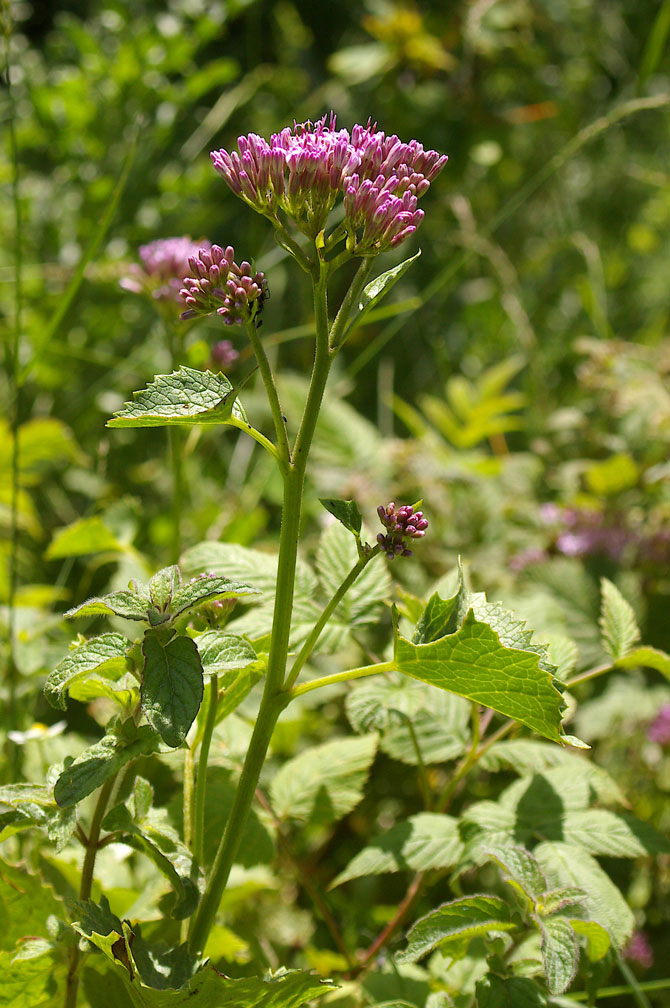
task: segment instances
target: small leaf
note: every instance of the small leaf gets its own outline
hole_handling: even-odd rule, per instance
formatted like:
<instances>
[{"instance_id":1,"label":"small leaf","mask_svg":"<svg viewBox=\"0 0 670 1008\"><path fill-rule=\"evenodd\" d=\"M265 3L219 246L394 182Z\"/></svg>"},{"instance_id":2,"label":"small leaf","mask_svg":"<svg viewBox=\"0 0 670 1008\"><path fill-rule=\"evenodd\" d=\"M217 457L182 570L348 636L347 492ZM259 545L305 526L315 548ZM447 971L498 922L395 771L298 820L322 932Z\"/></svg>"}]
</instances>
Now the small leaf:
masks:
<instances>
[{"instance_id":1,"label":"small leaf","mask_svg":"<svg viewBox=\"0 0 670 1008\"><path fill-rule=\"evenodd\" d=\"M123 935L122 923L111 911L107 897L103 895L99 905L91 900L81 901L73 901L73 912L80 918L72 923L73 929L102 951L109 960L114 961L120 958L117 953L119 940Z\"/></svg>"},{"instance_id":2,"label":"small leaf","mask_svg":"<svg viewBox=\"0 0 670 1008\"><path fill-rule=\"evenodd\" d=\"M587 957L591 963L601 960L607 953L611 947L611 943L609 935L605 929L600 925L592 921L585 921L578 919L570 919L570 923L574 931L585 940L585 949Z\"/></svg>"},{"instance_id":3,"label":"small leaf","mask_svg":"<svg viewBox=\"0 0 670 1008\"><path fill-rule=\"evenodd\" d=\"M399 871L425 871L430 869L451 867L458 862L463 846L459 836L457 820L448 815L424 812L410 817L404 821L397 823L357 854L331 884L332 888L359 877Z\"/></svg>"},{"instance_id":4,"label":"small leaf","mask_svg":"<svg viewBox=\"0 0 670 1008\"><path fill-rule=\"evenodd\" d=\"M178 567L174 565L157 572L149 581L148 590L152 605L163 612L168 612L174 595L181 583L181 575Z\"/></svg>"},{"instance_id":5,"label":"small leaf","mask_svg":"<svg viewBox=\"0 0 670 1008\"><path fill-rule=\"evenodd\" d=\"M606 578L601 578L602 603L599 623L602 633L602 644L607 653L616 661L626 656L640 637L640 633L632 608L615 585Z\"/></svg>"},{"instance_id":6,"label":"small leaf","mask_svg":"<svg viewBox=\"0 0 670 1008\"><path fill-rule=\"evenodd\" d=\"M380 275L365 286L356 310L352 312L352 316L342 341L343 342L355 328L363 324L366 315L392 288L401 278L409 268L421 256L421 249L416 254Z\"/></svg>"},{"instance_id":7,"label":"small leaf","mask_svg":"<svg viewBox=\"0 0 670 1008\"><path fill-rule=\"evenodd\" d=\"M532 903L538 900L547 888L546 880L535 858L521 846L509 846L492 848L487 851L488 855L500 866L507 881L516 883Z\"/></svg>"},{"instance_id":8,"label":"small leaf","mask_svg":"<svg viewBox=\"0 0 670 1008\"><path fill-rule=\"evenodd\" d=\"M375 756L377 745L377 735L370 734L361 738L338 739L307 749L283 765L275 775L271 784L272 805L277 817L304 820L320 824L333 823L349 813L361 800L368 773Z\"/></svg>"},{"instance_id":9,"label":"small leaf","mask_svg":"<svg viewBox=\"0 0 670 1008\"><path fill-rule=\"evenodd\" d=\"M146 389L133 394L133 402L125 404L125 409L118 412L107 423L107 427L142 427L205 424L246 424L246 415L237 398L232 403L232 416L230 396L235 391L225 376L208 371L202 372L186 367L182 367L170 375L158 375Z\"/></svg>"},{"instance_id":10,"label":"small leaf","mask_svg":"<svg viewBox=\"0 0 670 1008\"><path fill-rule=\"evenodd\" d=\"M360 538L362 519L357 503L353 500L325 499L319 498L320 502L327 511L331 514L349 531L358 539Z\"/></svg>"},{"instance_id":11,"label":"small leaf","mask_svg":"<svg viewBox=\"0 0 670 1008\"><path fill-rule=\"evenodd\" d=\"M204 674L219 674L244 668L259 661L256 653L247 640L239 636L221 631L212 630L203 633L194 639L201 659Z\"/></svg>"},{"instance_id":12,"label":"small leaf","mask_svg":"<svg viewBox=\"0 0 670 1008\"><path fill-rule=\"evenodd\" d=\"M178 588L173 594L170 609L173 618L195 610L200 606L208 602L225 599L256 595L260 594L259 589L245 584L241 584L215 574L199 576Z\"/></svg>"},{"instance_id":13,"label":"small leaf","mask_svg":"<svg viewBox=\"0 0 670 1008\"><path fill-rule=\"evenodd\" d=\"M74 805L93 792L122 767L137 757L155 752L158 747L158 737L147 724L137 729L137 737L130 742L115 735L107 735L79 756L60 774L54 789L54 797L61 808Z\"/></svg>"},{"instance_id":14,"label":"small leaf","mask_svg":"<svg viewBox=\"0 0 670 1008\"><path fill-rule=\"evenodd\" d=\"M131 646L130 642L120 634L108 633L91 639L73 649L68 654L48 677L44 687L44 693L48 702L57 709L66 710L67 706L66 698L69 688L76 682L85 678L94 671L114 679L124 673L128 668L127 653Z\"/></svg>"},{"instance_id":15,"label":"small leaf","mask_svg":"<svg viewBox=\"0 0 670 1008\"><path fill-rule=\"evenodd\" d=\"M476 894L444 904L415 923L407 935L408 947L394 957L398 963L415 962L447 940L469 938L494 932L514 930L517 926L512 919L508 905L498 897L480 894Z\"/></svg>"},{"instance_id":16,"label":"small leaf","mask_svg":"<svg viewBox=\"0 0 670 1008\"><path fill-rule=\"evenodd\" d=\"M150 607L150 600L146 587L137 585L133 590L122 590L100 597L93 598L69 610L65 614L66 618L102 615L115 615L137 621L147 621Z\"/></svg>"},{"instance_id":17,"label":"small leaf","mask_svg":"<svg viewBox=\"0 0 670 1008\"><path fill-rule=\"evenodd\" d=\"M168 746L175 748L182 744L198 712L203 697L203 672L197 648L192 638L177 635L165 643L155 631L146 630L142 650L145 658L141 690L142 708L148 720Z\"/></svg>"},{"instance_id":18,"label":"small leaf","mask_svg":"<svg viewBox=\"0 0 670 1008\"><path fill-rule=\"evenodd\" d=\"M116 536L104 523L101 518L96 516L78 520L66 527L59 530L54 536L46 552L46 559L54 559L106 552L124 552L126 548L123 544L119 542Z\"/></svg>"},{"instance_id":19,"label":"small leaf","mask_svg":"<svg viewBox=\"0 0 670 1008\"><path fill-rule=\"evenodd\" d=\"M641 646L634 649L625 655L617 658L615 663L617 667L624 668L630 668L643 667L650 668L661 673L665 678L670 680L670 655L663 651L649 646Z\"/></svg>"},{"instance_id":20,"label":"small leaf","mask_svg":"<svg viewBox=\"0 0 670 1008\"><path fill-rule=\"evenodd\" d=\"M542 936L542 957L548 987L551 994L560 994L567 990L575 977L579 959L579 950L574 930L568 920L560 915L539 920L539 925Z\"/></svg>"}]
</instances>

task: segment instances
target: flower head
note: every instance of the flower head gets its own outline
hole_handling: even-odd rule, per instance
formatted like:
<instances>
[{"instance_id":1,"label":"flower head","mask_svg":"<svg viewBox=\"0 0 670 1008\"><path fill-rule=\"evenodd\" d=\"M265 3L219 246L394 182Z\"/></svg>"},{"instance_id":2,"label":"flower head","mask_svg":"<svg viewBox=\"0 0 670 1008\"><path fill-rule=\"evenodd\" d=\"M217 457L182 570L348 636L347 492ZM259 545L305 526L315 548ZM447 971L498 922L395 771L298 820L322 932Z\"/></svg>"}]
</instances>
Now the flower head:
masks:
<instances>
[{"instance_id":1,"label":"flower head","mask_svg":"<svg viewBox=\"0 0 670 1008\"><path fill-rule=\"evenodd\" d=\"M625 958L645 969L651 968L654 960L653 951L647 936L642 930L635 930L626 945L622 951Z\"/></svg>"},{"instance_id":2,"label":"flower head","mask_svg":"<svg viewBox=\"0 0 670 1008\"><path fill-rule=\"evenodd\" d=\"M226 325L241 324L248 320L257 320L263 304L269 295L265 275L261 272L252 273L251 263L244 261L238 266L234 259L234 249L229 245L225 250L214 244L210 249L200 249L197 254L189 258L188 263L192 275L185 278L180 293L187 307L180 317L184 320L215 313L220 314Z\"/></svg>"},{"instance_id":3,"label":"flower head","mask_svg":"<svg viewBox=\"0 0 670 1008\"><path fill-rule=\"evenodd\" d=\"M210 249L209 243L204 241L195 242L189 237L176 237L165 239L159 239L139 248L140 264L134 264L129 267L129 275L120 279L120 287L134 293L145 294L158 301L179 302L183 278L189 272L189 259L202 248Z\"/></svg>"},{"instance_id":4,"label":"flower head","mask_svg":"<svg viewBox=\"0 0 670 1008\"><path fill-rule=\"evenodd\" d=\"M351 132L336 127L336 116L332 113L315 122L307 121L272 135L269 142L256 134L238 137L237 151L218 150L211 153L213 164L235 194L263 214L274 217L280 209L312 238L325 227L328 215L340 194L344 197L349 250L361 255L371 255L398 244L415 231L424 215L417 207L417 202L446 163L447 157L432 150L427 151L415 139L405 144L395 135L388 136L369 121L366 126L356 125Z\"/></svg>"},{"instance_id":5,"label":"flower head","mask_svg":"<svg viewBox=\"0 0 670 1008\"><path fill-rule=\"evenodd\" d=\"M670 745L670 704L664 704L659 709L654 719L649 725L646 733L649 740L660 745Z\"/></svg>"},{"instance_id":6,"label":"flower head","mask_svg":"<svg viewBox=\"0 0 670 1008\"><path fill-rule=\"evenodd\" d=\"M377 510L381 523L387 530L386 534L380 532L377 536L377 541L390 561L397 556L412 556L412 551L407 547L410 540L423 538L428 527L428 521L421 511L415 511L412 505L404 505L396 509L395 503L391 502L385 507L381 504Z\"/></svg>"},{"instance_id":7,"label":"flower head","mask_svg":"<svg viewBox=\"0 0 670 1008\"><path fill-rule=\"evenodd\" d=\"M213 366L220 368L224 370L231 366L240 355L229 340L220 340L211 348L211 362Z\"/></svg>"}]
</instances>

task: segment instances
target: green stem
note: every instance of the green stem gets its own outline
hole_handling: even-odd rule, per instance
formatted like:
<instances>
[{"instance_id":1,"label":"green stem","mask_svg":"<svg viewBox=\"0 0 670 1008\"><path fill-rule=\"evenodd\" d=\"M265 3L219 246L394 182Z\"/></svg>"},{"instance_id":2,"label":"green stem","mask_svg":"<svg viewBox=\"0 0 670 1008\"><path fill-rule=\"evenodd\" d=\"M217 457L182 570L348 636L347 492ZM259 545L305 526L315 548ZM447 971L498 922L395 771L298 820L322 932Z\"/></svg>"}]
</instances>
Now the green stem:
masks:
<instances>
[{"instance_id":1,"label":"green stem","mask_svg":"<svg viewBox=\"0 0 670 1008\"><path fill-rule=\"evenodd\" d=\"M202 739L200 749L196 782L193 839L193 853L199 865L203 866L205 819L205 801L208 759L212 736L216 720L218 701L218 678L215 674L210 676L206 694L206 712Z\"/></svg>"},{"instance_id":2,"label":"green stem","mask_svg":"<svg viewBox=\"0 0 670 1008\"><path fill-rule=\"evenodd\" d=\"M194 747L187 745L184 751L183 776L183 799L182 803L183 813L183 824L184 844L189 850L193 850L194 821L193 804L195 770Z\"/></svg>"},{"instance_id":3,"label":"green stem","mask_svg":"<svg viewBox=\"0 0 670 1008\"><path fill-rule=\"evenodd\" d=\"M169 426L168 432L172 477L172 518L173 534L171 550L171 563L177 564L181 553L181 537L183 486L183 478L182 455L184 444L182 433L176 426Z\"/></svg>"},{"instance_id":4,"label":"green stem","mask_svg":"<svg viewBox=\"0 0 670 1008\"><path fill-rule=\"evenodd\" d=\"M94 811L89 832L85 856L80 881L79 898L82 902L90 899L92 887L95 862L99 846L99 841L101 826L113 789L117 774L107 779L100 790ZM79 942L78 937L71 951L66 984L64 1008L75 1008L77 1000L80 958Z\"/></svg>"},{"instance_id":5,"label":"green stem","mask_svg":"<svg viewBox=\"0 0 670 1008\"><path fill-rule=\"evenodd\" d=\"M261 433L249 424L233 416L227 420L227 425L234 427L244 432L258 443L279 463L279 455L275 446Z\"/></svg>"},{"instance_id":6,"label":"green stem","mask_svg":"<svg viewBox=\"0 0 670 1008\"><path fill-rule=\"evenodd\" d=\"M8 609L8 650L7 673L8 681L7 724L14 727L18 724L16 711L18 672L15 653L16 629L16 596L18 576L18 516L19 468L19 433L21 401L20 351L23 299L22 218L20 202L18 150L15 125L16 110L11 82L11 53L10 49L11 27L9 5L2 15L8 19L3 26L5 35L5 72L8 106L8 130L12 172L12 199L14 218L14 238L13 245L14 267L14 308L13 333L8 349L8 367L12 398L11 417L12 446L11 453L10 530ZM20 757L20 748L8 738L6 743L10 780L17 780L19 775Z\"/></svg>"},{"instance_id":7,"label":"green stem","mask_svg":"<svg viewBox=\"0 0 670 1008\"><path fill-rule=\"evenodd\" d=\"M287 458L282 467L284 491L272 635L264 690L254 728L231 810L202 899L191 923L188 947L192 953L201 952L204 948L236 855L277 719L289 700L289 695L283 688L288 653L303 492L306 465L331 364L328 348L328 324L326 287L327 265L320 261L319 278L314 287L314 300L316 324L316 356L306 404L292 457ZM278 402L268 365L268 381L264 379L273 413ZM264 363L259 358L259 367L263 375Z\"/></svg>"},{"instance_id":8,"label":"green stem","mask_svg":"<svg viewBox=\"0 0 670 1008\"><path fill-rule=\"evenodd\" d=\"M372 268L373 258L367 257L362 260L357 272L337 314L330 331L330 346L335 353L344 342L347 336L346 325L352 310L361 294Z\"/></svg>"},{"instance_id":9,"label":"green stem","mask_svg":"<svg viewBox=\"0 0 670 1008\"><path fill-rule=\"evenodd\" d=\"M305 272L312 275L313 265L302 249L292 237L278 217L269 218L275 230L275 236L277 243L289 253L298 263Z\"/></svg>"},{"instance_id":10,"label":"green stem","mask_svg":"<svg viewBox=\"0 0 670 1008\"><path fill-rule=\"evenodd\" d=\"M396 667L394 660L384 663L378 663L349 670L314 680L292 688L290 696L294 699L316 689L378 674L394 671Z\"/></svg>"},{"instance_id":11,"label":"green stem","mask_svg":"<svg viewBox=\"0 0 670 1008\"><path fill-rule=\"evenodd\" d=\"M255 324L252 320L247 320L245 325L250 343L254 352L265 388L269 403L277 440L279 465L283 473L290 460L290 452L285 423L269 361ZM241 429L246 429L243 424Z\"/></svg>"},{"instance_id":12,"label":"green stem","mask_svg":"<svg viewBox=\"0 0 670 1008\"><path fill-rule=\"evenodd\" d=\"M362 555L338 588L324 609L321 615L311 631L293 664L285 685L286 690L291 690L297 679L300 671L310 656L324 628L341 600L356 580L370 560L380 551L380 547L376 546L368 553Z\"/></svg>"}]
</instances>

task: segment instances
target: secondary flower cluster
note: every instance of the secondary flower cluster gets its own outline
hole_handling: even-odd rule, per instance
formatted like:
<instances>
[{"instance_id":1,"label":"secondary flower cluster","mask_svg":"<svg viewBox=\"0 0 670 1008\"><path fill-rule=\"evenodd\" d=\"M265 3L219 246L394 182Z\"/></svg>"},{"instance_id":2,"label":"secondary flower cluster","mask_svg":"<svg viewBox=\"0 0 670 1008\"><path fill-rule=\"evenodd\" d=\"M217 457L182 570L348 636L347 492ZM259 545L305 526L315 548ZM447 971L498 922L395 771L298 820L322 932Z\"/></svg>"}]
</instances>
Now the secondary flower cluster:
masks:
<instances>
[{"instance_id":1,"label":"secondary flower cluster","mask_svg":"<svg viewBox=\"0 0 670 1008\"><path fill-rule=\"evenodd\" d=\"M238 151L217 150L211 153L213 164L234 193L263 215L275 216L280 208L312 239L324 228L329 213L339 195L343 195L348 249L358 255L372 255L399 244L416 230L424 216L416 204L446 163L448 157L433 150L426 151L418 141L403 142L395 135L388 136L369 121L366 126L355 125L351 132L336 128L336 117L332 113L313 123L308 121L272 135L270 142L255 134L238 137Z\"/></svg>"},{"instance_id":2,"label":"secondary flower cluster","mask_svg":"<svg viewBox=\"0 0 670 1008\"><path fill-rule=\"evenodd\" d=\"M376 509L382 524L387 530L387 534L379 533L376 538L390 561L397 556L412 556L412 551L407 547L410 540L423 538L428 527L428 521L420 510L415 512L412 505L404 505L396 509L395 503L391 501L386 508L382 504Z\"/></svg>"},{"instance_id":3,"label":"secondary flower cluster","mask_svg":"<svg viewBox=\"0 0 670 1008\"><path fill-rule=\"evenodd\" d=\"M188 265L193 275L184 278L180 294L187 307L180 316L182 320L218 313L227 325L242 324L249 319L256 320L268 295L267 280L262 272L253 273L250 263L244 261L238 266L234 260L234 249L230 245L224 251L219 245L212 245L210 249L201 248L196 255L189 256Z\"/></svg>"},{"instance_id":4,"label":"secondary flower cluster","mask_svg":"<svg viewBox=\"0 0 670 1008\"><path fill-rule=\"evenodd\" d=\"M121 287L134 293L145 294L158 301L179 302L184 277L189 271L189 260L203 248L209 250L211 245L203 240L196 242L189 237L173 237L166 239L159 239L140 247L139 252L140 264L132 264L129 268L129 275L120 280Z\"/></svg>"}]
</instances>

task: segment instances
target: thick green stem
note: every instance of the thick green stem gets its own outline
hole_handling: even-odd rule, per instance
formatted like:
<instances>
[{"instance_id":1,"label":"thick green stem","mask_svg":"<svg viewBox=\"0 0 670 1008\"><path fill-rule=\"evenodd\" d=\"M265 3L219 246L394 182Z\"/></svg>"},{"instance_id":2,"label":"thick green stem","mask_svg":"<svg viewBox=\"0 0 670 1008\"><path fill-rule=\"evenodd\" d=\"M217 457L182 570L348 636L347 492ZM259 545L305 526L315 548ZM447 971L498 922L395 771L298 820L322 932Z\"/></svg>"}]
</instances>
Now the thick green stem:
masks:
<instances>
[{"instance_id":1,"label":"thick green stem","mask_svg":"<svg viewBox=\"0 0 670 1008\"><path fill-rule=\"evenodd\" d=\"M199 865L203 865L205 819L205 804L207 769L209 753L213 731L216 721L218 701L218 675L212 675L207 686L206 699L207 706L202 739L200 749L196 782L194 823L193 834L193 853Z\"/></svg>"},{"instance_id":2,"label":"thick green stem","mask_svg":"<svg viewBox=\"0 0 670 1008\"><path fill-rule=\"evenodd\" d=\"M189 949L193 954L203 951L210 931L238 849L276 722L290 696L283 689L289 645L305 469L331 362L328 346L328 324L326 286L327 266L321 262L319 278L314 290L316 329L316 355L308 396L292 457L287 458L282 468L284 491L272 635L264 690L259 710L233 803L204 894L192 920L189 937ZM256 336L260 351L259 368L264 379L274 417L278 406L278 401L268 364L266 381L264 353ZM256 345L250 331L254 351Z\"/></svg>"},{"instance_id":3,"label":"thick green stem","mask_svg":"<svg viewBox=\"0 0 670 1008\"><path fill-rule=\"evenodd\" d=\"M305 642L294 662L286 682L286 689L291 690L296 681L300 671L310 656L323 630L339 603L361 573L369 561L380 551L380 547L376 547L368 553L361 556L329 601Z\"/></svg>"},{"instance_id":4,"label":"thick green stem","mask_svg":"<svg viewBox=\"0 0 670 1008\"><path fill-rule=\"evenodd\" d=\"M105 782L100 791L92 818L80 880L79 898L82 902L90 899L92 887L95 862L98 850L101 826L114 786L116 774ZM80 957L78 937L76 943L71 950L66 986L64 1008L75 1008L77 999Z\"/></svg>"},{"instance_id":5,"label":"thick green stem","mask_svg":"<svg viewBox=\"0 0 670 1008\"><path fill-rule=\"evenodd\" d=\"M173 534L171 546L171 563L177 564L181 553L181 535L183 487L183 477L182 456L184 444L182 432L176 427L172 426L168 428L169 445L172 475L172 524Z\"/></svg>"},{"instance_id":6,"label":"thick green stem","mask_svg":"<svg viewBox=\"0 0 670 1008\"><path fill-rule=\"evenodd\" d=\"M396 665L394 661L383 663L378 663L349 670L314 680L293 688L290 695L293 699L319 688L373 675L395 671Z\"/></svg>"}]
</instances>

